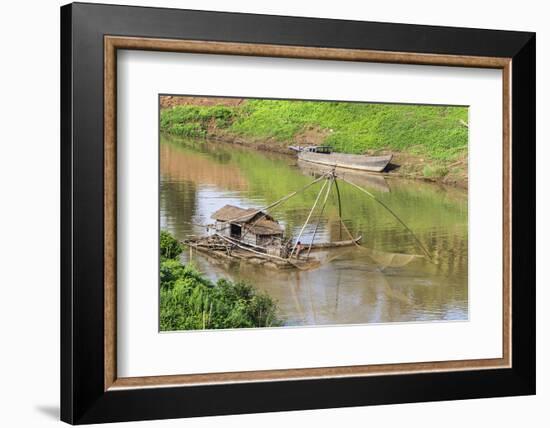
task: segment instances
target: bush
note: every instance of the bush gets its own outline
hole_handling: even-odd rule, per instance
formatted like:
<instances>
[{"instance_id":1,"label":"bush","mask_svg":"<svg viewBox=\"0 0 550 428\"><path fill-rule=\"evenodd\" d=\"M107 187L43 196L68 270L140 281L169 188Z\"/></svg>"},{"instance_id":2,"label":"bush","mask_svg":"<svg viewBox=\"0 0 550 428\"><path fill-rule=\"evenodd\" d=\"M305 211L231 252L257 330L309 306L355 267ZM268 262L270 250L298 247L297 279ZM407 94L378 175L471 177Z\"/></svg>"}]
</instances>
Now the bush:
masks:
<instances>
[{"instance_id":1,"label":"bush","mask_svg":"<svg viewBox=\"0 0 550 428\"><path fill-rule=\"evenodd\" d=\"M182 124L178 123L171 126L171 133L181 136L188 137L197 137L201 138L206 136L206 130L202 129L201 124L189 123L184 123Z\"/></svg>"},{"instance_id":2,"label":"bush","mask_svg":"<svg viewBox=\"0 0 550 428\"><path fill-rule=\"evenodd\" d=\"M160 255L161 259L177 259L183 251L183 247L169 232L162 230L160 233Z\"/></svg>"},{"instance_id":3,"label":"bush","mask_svg":"<svg viewBox=\"0 0 550 428\"><path fill-rule=\"evenodd\" d=\"M191 265L182 265L178 260L166 259L161 262L160 275L161 286L160 295L160 327L162 331L183 330L267 327L279 326L283 323L277 316L277 308L275 302L266 294L260 293L248 284L221 279L215 284L206 278Z\"/></svg>"},{"instance_id":4,"label":"bush","mask_svg":"<svg viewBox=\"0 0 550 428\"><path fill-rule=\"evenodd\" d=\"M202 106L183 105L163 110L161 112L160 126L161 130L167 132L181 136L204 138L207 134L208 127L211 122L219 128L226 128L231 125L235 112L233 108L218 105L214 106Z\"/></svg>"}]
</instances>

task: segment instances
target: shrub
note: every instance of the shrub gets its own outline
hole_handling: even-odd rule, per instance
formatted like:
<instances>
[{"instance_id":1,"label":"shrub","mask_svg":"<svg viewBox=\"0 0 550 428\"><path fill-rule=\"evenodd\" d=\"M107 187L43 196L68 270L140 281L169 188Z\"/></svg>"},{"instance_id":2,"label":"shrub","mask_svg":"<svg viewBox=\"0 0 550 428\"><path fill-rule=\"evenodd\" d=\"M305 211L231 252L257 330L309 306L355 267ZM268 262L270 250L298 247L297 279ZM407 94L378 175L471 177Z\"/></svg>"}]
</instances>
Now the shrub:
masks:
<instances>
[{"instance_id":1,"label":"shrub","mask_svg":"<svg viewBox=\"0 0 550 428\"><path fill-rule=\"evenodd\" d=\"M177 123L172 125L171 130L172 133L180 136L191 137L204 137L206 134L206 130L202 129L201 124L191 123Z\"/></svg>"},{"instance_id":2,"label":"shrub","mask_svg":"<svg viewBox=\"0 0 550 428\"><path fill-rule=\"evenodd\" d=\"M218 128L228 128L231 124L235 113L233 108L218 105L214 106L200 106L182 105L161 111L160 130L181 136L202 138L206 136L208 127L211 122L215 123Z\"/></svg>"},{"instance_id":3,"label":"shrub","mask_svg":"<svg viewBox=\"0 0 550 428\"><path fill-rule=\"evenodd\" d=\"M281 326L282 322L277 315L277 306L271 297L258 291L248 284L221 279L214 283L205 277L191 265L182 265L179 261L172 259L166 259L161 262L160 273L161 288L160 293L160 325L161 331L207 329L247 328Z\"/></svg>"},{"instance_id":4,"label":"shrub","mask_svg":"<svg viewBox=\"0 0 550 428\"><path fill-rule=\"evenodd\" d=\"M160 255L161 259L177 259L183 250L183 246L168 232L163 230L160 233Z\"/></svg>"}]
</instances>

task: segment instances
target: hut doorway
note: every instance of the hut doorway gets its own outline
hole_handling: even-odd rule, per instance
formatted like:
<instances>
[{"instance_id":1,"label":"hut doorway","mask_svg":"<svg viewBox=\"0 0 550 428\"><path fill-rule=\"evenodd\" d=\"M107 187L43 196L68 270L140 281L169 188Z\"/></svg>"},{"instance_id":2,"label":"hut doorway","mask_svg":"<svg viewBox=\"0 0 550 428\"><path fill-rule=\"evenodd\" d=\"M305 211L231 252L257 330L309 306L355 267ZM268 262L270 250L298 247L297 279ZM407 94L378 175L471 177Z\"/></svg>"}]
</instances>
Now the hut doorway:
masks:
<instances>
[{"instance_id":1,"label":"hut doorway","mask_svg":"<svg viewBox=\"0 0 550 428\"><path fill-rule=\"evenodd\" d=\"M230 236L233 238L239 239L241 238L241 234L242 228L240 225L236 224L230 224Z\"/></svg>"}]
</instances>

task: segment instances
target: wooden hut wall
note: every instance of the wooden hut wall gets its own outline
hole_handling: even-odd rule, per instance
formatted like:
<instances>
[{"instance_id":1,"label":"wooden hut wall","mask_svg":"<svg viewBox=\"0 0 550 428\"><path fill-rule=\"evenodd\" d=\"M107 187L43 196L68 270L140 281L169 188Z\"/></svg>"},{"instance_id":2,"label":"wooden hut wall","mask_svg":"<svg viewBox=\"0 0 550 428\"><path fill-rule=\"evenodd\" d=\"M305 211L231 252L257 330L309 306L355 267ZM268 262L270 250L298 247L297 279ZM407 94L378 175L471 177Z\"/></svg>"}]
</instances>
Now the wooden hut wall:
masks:
<instances>
[{"instance_id":1,"label":"wooden hut wall","mask_svg":"<svg viewBox=\"0 0 550 428\"><path fill-rule=\"evenodd\" d=\"M242 238L241 238L243 242L248 244L257 245L257 235L255 234L251 231L247 229L243 234Z\"/></svg>"},{"instance_id":2,"label":"wooden hut wall","mask_svg":"<svg viewBox=\"0 0 550 428\"><path fill-rule=\"evenodd\" d=\"M216 231L216 232L220 234L221 235L228 236L229 238L230 234L230 224L223 222L218 221L215 223Z\"/></svg>"},{"instance_id":3,"label":"wooden hut wall","mask_svg":"<svg viewBox=\"0 0 550 428\"><path fill-rule=\"evenodd\" d=\"M265 246L269 245L274 246L280 246L282 243L282 234L278 235L257 235L257 245Z\"/></svg>"}]
</instances>

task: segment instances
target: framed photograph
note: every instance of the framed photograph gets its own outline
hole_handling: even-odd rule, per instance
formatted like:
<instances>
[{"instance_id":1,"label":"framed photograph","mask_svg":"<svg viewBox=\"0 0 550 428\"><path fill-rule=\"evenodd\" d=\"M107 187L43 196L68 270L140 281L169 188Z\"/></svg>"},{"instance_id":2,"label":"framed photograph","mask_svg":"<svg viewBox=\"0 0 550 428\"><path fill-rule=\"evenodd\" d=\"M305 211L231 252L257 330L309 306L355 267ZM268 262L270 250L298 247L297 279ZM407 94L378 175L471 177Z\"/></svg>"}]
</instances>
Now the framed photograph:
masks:
<instances>
[{"instance_id":1,"label":"framed photograph","mask_svg":"<svg viewBox=\"0 0 550 428\"><path fill-rule=\"evenodd\" d=\"M61 371L61 419L75 424L535 394L535 37L533 33L75 3L61 7L61 190L62 194Z\"/></svg>"}]
</instances>

